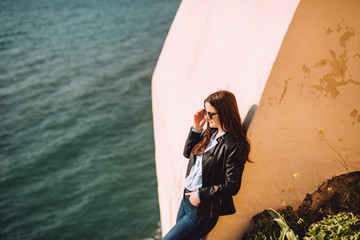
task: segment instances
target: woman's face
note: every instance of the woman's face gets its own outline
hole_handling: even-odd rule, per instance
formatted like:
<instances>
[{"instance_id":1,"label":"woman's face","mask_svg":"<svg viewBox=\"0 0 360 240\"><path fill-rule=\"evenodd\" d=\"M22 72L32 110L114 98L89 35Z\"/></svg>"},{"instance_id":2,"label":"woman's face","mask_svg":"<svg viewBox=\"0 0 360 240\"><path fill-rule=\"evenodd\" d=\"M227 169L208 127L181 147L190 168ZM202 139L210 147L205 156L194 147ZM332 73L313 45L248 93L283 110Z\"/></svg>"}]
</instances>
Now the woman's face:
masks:
<instances>
[{"instance_id":1,"label":"woman's face","mask_svg":"<svg viewBox=\"0 0 360 240\"><path fill-rule=\"evenodd\" d=\"M205 109L207 114L205 115L205 119L206 119L208 123L211 128L219 128L217 129L222 130L221 125L219 118L218 112L217 111L210 103L206 102L205 103ZM212 117L209 116L211 115Z\"/></svg>"}]
</instances>

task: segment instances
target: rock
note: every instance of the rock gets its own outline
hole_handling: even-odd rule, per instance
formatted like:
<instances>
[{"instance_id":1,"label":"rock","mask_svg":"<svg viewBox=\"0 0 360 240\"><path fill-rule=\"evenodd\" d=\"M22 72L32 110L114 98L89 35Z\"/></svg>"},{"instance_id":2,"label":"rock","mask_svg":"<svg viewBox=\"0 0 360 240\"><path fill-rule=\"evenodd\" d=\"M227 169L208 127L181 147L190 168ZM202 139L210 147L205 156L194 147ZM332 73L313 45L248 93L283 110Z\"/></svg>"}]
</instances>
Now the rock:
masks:
<instances>
[{"instance_id":1,"label":"rock","mask_svg":"<svg viewBox=\"0 0 360 240\"><path fill-rule=\"evenodd\" d=\"M331 179L326 182L322 183L318 190L311 194L307 194L303 202L295 212L304 219L311 222L315 222L320 220L324 217L328 215L336 214L340 212L352 212L357 215L360 215L360 171L356 171L338 176L335 176Z\"/></svg>"}]
</instances>

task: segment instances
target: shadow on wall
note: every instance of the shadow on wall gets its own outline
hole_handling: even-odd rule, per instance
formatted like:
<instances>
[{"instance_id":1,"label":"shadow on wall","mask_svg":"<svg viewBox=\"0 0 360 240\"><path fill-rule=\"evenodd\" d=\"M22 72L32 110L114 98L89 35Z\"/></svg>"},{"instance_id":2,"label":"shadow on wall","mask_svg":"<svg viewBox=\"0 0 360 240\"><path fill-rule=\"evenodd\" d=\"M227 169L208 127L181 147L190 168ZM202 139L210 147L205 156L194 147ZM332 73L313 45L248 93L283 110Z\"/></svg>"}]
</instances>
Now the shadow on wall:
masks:
<instances>
[{"instance_id":1,"label":"shadow on wall","mask_svg":"<svg viewBox=\"0 0 360 240\"><path fill-rule=\"evenodd\" d=\"M245 136L246 135L250 125L255 113L258 106L259 105L254 104L254 106L253 104L247 113L245 118L243 122L244 132Z\"/></svg>"}]
</instances>

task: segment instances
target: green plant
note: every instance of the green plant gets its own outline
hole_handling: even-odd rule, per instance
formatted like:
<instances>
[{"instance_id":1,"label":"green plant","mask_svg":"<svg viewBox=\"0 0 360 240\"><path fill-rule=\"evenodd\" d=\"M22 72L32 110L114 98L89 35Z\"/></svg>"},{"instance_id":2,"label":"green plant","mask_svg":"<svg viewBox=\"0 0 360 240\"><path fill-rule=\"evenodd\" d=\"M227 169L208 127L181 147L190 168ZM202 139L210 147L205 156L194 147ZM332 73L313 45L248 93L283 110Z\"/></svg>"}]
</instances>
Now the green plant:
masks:
<instances>
[{"instance_id":1,"label":"green plant","mask_svg":"<svg viewBox=\"0 0 360 240\"><path fill-rule=\"evenodd\" d=\"M294 233L293 231L288 225L285 220L278 212L271 208L270 207L269 213L282 229L280 235L279 240L284 240L285 238L289 240L297 240L298 238Z\"/></svg>"},{"instance_id":2,"label":"green plant","mask_svg":"<svg viewBox=\"0 0 360 240\"><path fill-rule=\"evenodd\" d=\"M280 235L280 230L279 232L280 227L274 222L269 214L266 210L263 211L253 216L253 220L256 224L254 228L249 232L244 234L243 236L243 240L258 240L275 239L277 239L273 237L276 235Z\"/></svg>"},{"instance_id":3,"label":"green plant","mask_svg":"<svg viewBox=\"0 0 360 240\"><path fill-rule=\"evenodd\" d=\"M296 210L295 212L291 206L278 210L279 214L283 217L287 224L293 231L297 235L299 239L303 239L308 231L311 224L318 222L328 215L334 215L340 212L351 212L355 215L360 216L360 171L356 171L334 177L326 182L322 183L318 190L311 194L307 194L301 206ZM281 234L282 229L272 218L268 210L265 210L253 216L252 220L256 224L250 232L244 233L242 240L270 240L279 239ZM294 177L296 178L300 178L300 174L295 172ZM346 239L356 239L350 237ZM338 240L343 238L334 238ZM323 239L321 238L312 238L315 239ZM360 239L360 235L356 235Z\"/></svg>"},{"instance_id":4,"label":"green plant","mask_svg":"<svg viewBox=\"0 0 360 240\"><path fill-rule=\"evenodd\" d=\"M360 238L360 217L355 215L352 213L341 212L336 215L330 215L326 217L322 220L312 224L309 229L304 239L305 240L312 240L325 239L323 240L332 239L344 239L355 240Z\"/></svg>"},{"instance_id":5,"label":"green plant","mask_svg":"<svg viewBox=\"0 0 360 240\"><path fill-rule=\"evenodd\" d=\"M346 170L349 173L350 172L347 165L347 162L346 162L349 156L346 157L346 159L343 158L340 153L333 148L328 141L325 135L325 132L322 130L320 130L319 133L320 134L322 135L325 141L330 148L337 154L340 159L339 159L336 157L334 157L334 160L338 161Z\"/></svg>"},{"instance_id":6,"label":"green plant","mask_svg":"<svg viewBox=\"0 0 360 240\"><path fill-rule=\"evenodd\" d=\"M279 239L281 234L282 230L278 223L274 221L268 210L264 210L264 211L254 216L253 219L256 225L250 232L244 234L243 240L265 240ZM292 206L288 206L284 209L277 210L284 219L288 225L294 232L294 233L298 235L300 239L305 236L306 231L312 222L308 222L304 219L300 218L293 210Z\"/></svg>"}]
</instances>

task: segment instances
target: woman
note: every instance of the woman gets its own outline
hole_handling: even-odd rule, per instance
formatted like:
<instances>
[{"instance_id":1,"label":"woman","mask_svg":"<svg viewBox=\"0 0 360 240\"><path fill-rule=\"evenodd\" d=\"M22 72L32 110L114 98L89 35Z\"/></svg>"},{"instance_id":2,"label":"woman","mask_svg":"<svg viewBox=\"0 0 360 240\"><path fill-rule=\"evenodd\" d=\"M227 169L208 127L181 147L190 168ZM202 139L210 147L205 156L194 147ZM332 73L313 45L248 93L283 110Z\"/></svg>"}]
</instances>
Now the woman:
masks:
<instances>
[{"instance_id":1,"label":"woman","mask_svg":"<svg viewBox=\"0 0 360 240\"><path fill-rule=\"evenodd\" d=\"M241 121L235 97L230 91L219 91L212 94L205 99L204 104L205 109L198 111L194 116L194 125L191 129L185 144L184 152L184 156L189 159L184 186L184 192L182 201L177 216L176 224L166 235L162 240L191 240L200 239L207 235L215 226L219 216L233 214L235 211L232 196L237 194L240 188L242 174L245 162L248 161L248 156L250 147L245 135ZM205 130L202 129L207 121L207 125Z\"/></svg>"}]
</instances>

